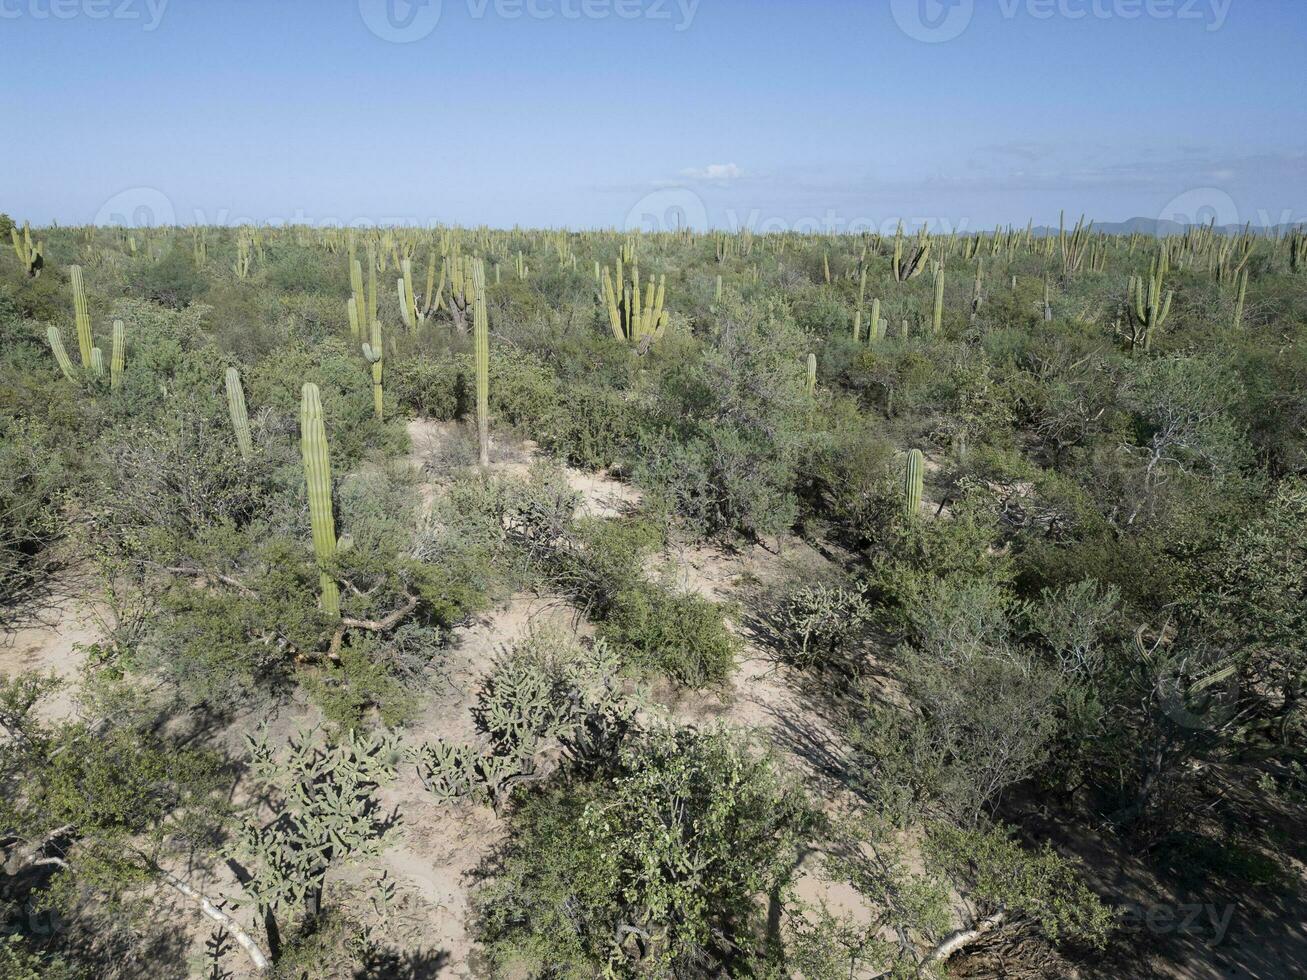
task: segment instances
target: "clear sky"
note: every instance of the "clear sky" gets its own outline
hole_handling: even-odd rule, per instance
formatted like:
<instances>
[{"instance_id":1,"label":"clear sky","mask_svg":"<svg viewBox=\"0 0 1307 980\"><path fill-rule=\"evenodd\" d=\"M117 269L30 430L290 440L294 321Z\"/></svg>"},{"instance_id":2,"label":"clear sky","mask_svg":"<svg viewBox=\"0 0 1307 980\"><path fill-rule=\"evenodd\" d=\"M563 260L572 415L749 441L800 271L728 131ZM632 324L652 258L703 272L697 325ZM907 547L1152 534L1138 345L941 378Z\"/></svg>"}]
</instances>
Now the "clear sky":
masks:
<instances>
[{"instance_id":1,"label":"clear sky","mask_svg":"<svg viewBox=\"0 0 1307 980\"><path fill-rule=\"evenodd\" d=\"M177 223L288 220L310 223L450 223L572 227L671 224L673 214L718 227L858 229L929 220L942 230L1057 221L1059 208L1108 221L1136 216L1270 222L1307 220L1307 4L1298 0L424 0L0 0L1 210L38 223L176 219Z\"/></svg>"}]
</instances>

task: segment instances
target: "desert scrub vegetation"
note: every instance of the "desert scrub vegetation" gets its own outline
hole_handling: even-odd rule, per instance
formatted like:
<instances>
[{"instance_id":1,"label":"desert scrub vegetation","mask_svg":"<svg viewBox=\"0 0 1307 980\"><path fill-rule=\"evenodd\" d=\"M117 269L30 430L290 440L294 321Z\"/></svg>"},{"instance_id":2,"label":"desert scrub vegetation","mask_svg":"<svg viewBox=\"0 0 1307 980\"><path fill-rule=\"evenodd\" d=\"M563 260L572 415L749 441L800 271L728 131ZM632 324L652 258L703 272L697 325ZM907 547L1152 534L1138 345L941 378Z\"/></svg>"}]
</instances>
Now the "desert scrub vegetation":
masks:
<instances>
[{"instance_id":1,"label":"desert scrub vegetation","mask_svg":"<svg viewBox=\"0 0 1307 980\"><path fill-rule=\"evenodd\" d=\"M1131 863L1160 890L1231 881L1249 907L1283 896L1301 854L1307 498L1307 287L1302 239L1196 229L1168 238L1100 235L1085 225L950 235L650 234L442 228L51 228L14 231L0 264L0 629L28 638L42 620L78 638L0 684L3 969L17 976L183 975L209 928L223 930L208 967L308 977L438 967L446 951L425 946L449 918L420 897L430 875L453 875L469 956L499 977L933 976L991 955L1054 976L1130 961L1139 937L1113 927L1122 900L1094 863ZM465 842L441 852L424 833Z\"/></svg>"}]
</instances>

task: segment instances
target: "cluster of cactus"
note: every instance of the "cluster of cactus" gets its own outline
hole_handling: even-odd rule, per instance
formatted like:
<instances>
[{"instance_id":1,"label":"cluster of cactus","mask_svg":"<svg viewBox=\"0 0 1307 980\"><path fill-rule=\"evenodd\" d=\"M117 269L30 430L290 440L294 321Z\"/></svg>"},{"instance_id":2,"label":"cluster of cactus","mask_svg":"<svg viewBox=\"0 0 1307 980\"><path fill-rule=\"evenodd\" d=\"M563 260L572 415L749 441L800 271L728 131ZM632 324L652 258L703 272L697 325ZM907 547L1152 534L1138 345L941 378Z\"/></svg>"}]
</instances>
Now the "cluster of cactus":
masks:
<instances>
[{"instance_id":1,"label":"cluster of cactus","mask_svg":"<svg viewBox=\"0 0 1307 980\"><path fill-rule=\"evenodd\" d=\"M227 405L239 452L243 460L249 461L252 455L253 449L251 433L243 390L238 371L235 367L229 367L226 372L225 381Z\"/></svg>"},{"instance_id":2,"label":"cluster of cactus","mask_svg":"<svg viewBox=\"0 0 1307 980\"><path fill-rule=\"evenodd\" d=\"M464 335L467 331L469 314L474 315L476 291L474 268L481 262L479 258L464 256L455 248L446 259L446 266L449 271L450 298L449 308L457 330Z\"/></svg>"},{"instance_id":3,"label":"cluster of cactus","mask_svg":"<svg viewBox=\"0 0 1307 980\"><path fill-rule=\"evenodd\" d=\"M911 449L907 455L904 482L904 507L905 515L910 519L915 519L920 513L923 490L924 476L924 457L921 451L917 449Z\"/></svg>"},{"instance_id":4,"label":"cluster of cactus","mask_svg":"<svg viewBox=\"0 0 1307 980\"><path fill-rule=\"evenodd\" d=\"M44 265L44 243L38 241L34 243L31 234L30 224L25 222L21 233L15 228L10 229L12 243L15 253L23 267L26 274L32 278L38 277Z\"/></svg>"},{"instance_id":5,"label":"cluster of cactus","mask_svg":"<svg viewBox=\"0 0 1307 980\"><path fill-rule=\"evenodd\" d=\"M414 290L411 259L405 258L400 261L401 276L397 281L397 286L403 323L412 333L416 333L418 326L435 313L438 303L435 254L433 250L429 258L427 270L425 291L419 296Z\"/></svg>"},{"instance_id":6,"label":"cluster of cactus","mask_svg":"<svg viewBox=\"0 0 1307 980\"><path fill-rule=\"evenodd\" d=\"M1082 263L1090 241L1092 222L1086 228L1083 214L1069 236L1065 226L1065 213L1060 211L1058 245L1062 260L1064 278L1069 277L1078 271Z\"/></svg>"},{"instance_id":7,"label":"cluster of cactus","mask_svg":"<svg viewBox=\"0 0 1307 980\"><path fill-rule=\"evenodd\" d=\"M232 268L237 278L243 280L249 277L253 263L254 245L253 238L243 233L237 237L237 255Z\"/></svg>"},{"instance_id":8,"label":"cluster of cactus","mask_svg":"<svg viewBox=\"0 0 1307 980\"><path fill-rule=\"evenodd\" d=\"M319 567L321 601L324 611L334 619L340 616L339 586L328 568L338 551L332 502L332 486L331 469L320 395L317 385L311 382L303 384L301 404L301 447L307 485L314 552Z\"/></svg>"},{"instance_id":9,"label":"cluster of cactus","mask_svg":"<svg viewBox=\"0 0 1307 980\"><path fill-rule=\"evenodd\" d=\"M892 262L892 272L896 283L905 283L922 272L929 257L932 245L927 226L923 225L913 246L906 253L901 221L896 229Z\"/></svg>"},{"instance_id":10,"label":"cluster of cactus","mask_svg":"<svg viewBox=\"0 0 1307 980\"><path fill-rule=\"evenodd\" d=\"M602 270L603 299L608 313L610 328L615 338L645 347L662 336L667 326L668 314L664 309L665 289L665 276L660 277L656 285L652 278L647 282L642 303L639 266L632 266L632 278L630 283L625 282L623 260L619 258L615 267L615 276L605 266Z\"/></svg>"},{"instance_id":11,"label":"cluster of cactus","mask_svg":"<svg viewBox=\"0 0 1307 980\"><path fill-rule=\"evenodd\" d=\"M1167 254L1164 250L1152 261L1146 283L1141 276L1131 276L1127 283L1126 313L1131 329L1130 341L1131 349L1150 350L1153 335L1162 328L1169 314L1173 297L1173 291L1164 291L1164 279L1169 267Z\"/></svg>"}]
</instances>

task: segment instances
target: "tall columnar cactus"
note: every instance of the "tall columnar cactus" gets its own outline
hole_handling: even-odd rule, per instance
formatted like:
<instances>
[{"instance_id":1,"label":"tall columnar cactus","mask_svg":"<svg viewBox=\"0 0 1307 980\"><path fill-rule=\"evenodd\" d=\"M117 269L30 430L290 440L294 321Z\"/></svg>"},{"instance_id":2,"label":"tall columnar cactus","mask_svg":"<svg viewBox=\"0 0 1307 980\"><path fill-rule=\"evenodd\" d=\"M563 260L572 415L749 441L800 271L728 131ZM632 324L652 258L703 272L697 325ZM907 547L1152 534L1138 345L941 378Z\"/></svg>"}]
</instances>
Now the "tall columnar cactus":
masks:
<instances>
[{"instance_id":1,"label":"tall columnar cactus","mask_svg":"<svg viewBox=\"0 0 1307 980\"><path fill-rule=\"evenodd\" d=\"M102 351L99 347L93 347L91 352L90 367L92 373L98 378L102 378L104 374L104 363Z\"/></svg>"},{"instance_id":2,"label":"tall columnar cactus","mask_svg":"<svg viewBox=\"0 0 1307 980\"><path fill-rule=\"evenodd\" d=\"M489 372L489 346L488 313L486 301L483 263L478 259L473 266L474 300L474 337L477 413L479 445L479 461L482 466L489 466L489 410L488 406Z\"/></svg>"},{"instance_id":3,"label":"tall columnar cactus","mask_svg":"<svg viewBox=\"0 0 1307 980\"><path fill-rule=\"evenodd\" d=\"M332 486L330 462L319 390L312 382L303 384L301 407L301 446L307 484L314 552L319 567L322 608L332 617L340 617L339 586L326 567L335 557L337 546L332 505Z\"/></svg>"},{"instance_id":4,"label":"tall columnar cactus","mask_svg":"<svg viewBox=\"0 0 1307 980\"><path fill-rule=\"evenodd\" d=\"M868 341L877 341L883 339L887 332L887 320L881 317L881 302L880 298L875 298L872 302L868 327Z\"/></svg>"},{"instance_id":5,"label":"tall columnar cactus","mask_svg":"<svg viewBox=\"0 0 1307 980\"><path fill-rule=\"evenodd\" d=\"M976 275L973 284L971 310L971 317L973 321L978 317L980 309L983 303L983 259L979 259L977 263Z\"/></svg>"},{"instance_id":6,"label":"tall columnar cactus","mask_svg":"<svg viewBox=\"0 0 1307 980\"><path fill-rule=\"evenodd\" d=\"M924 475L924 457L921 451L913 448L907 455L905 471L904 490L904 501L905 515L910 519L916 518L920 512L923 489Z\"/></svg>"},{"instance_id":7,"label":"tall columnar cactus","mask_svg":"<svg viewBox=\"0 0 1307 980\"><path fill-rule=\"evenodd\" d=\"M120 386L125 365L125 327L122 320L115 320L113 324L110 371L111 389L116 389Z\"/></svg>"},{"instance_id":8,"label":"tall columnar cactus","mask_svg":"<svg viewBox=\"0 0 1307 980\"><path fill-rule=\"evenodd\" d=\"M30 224L25 222L21 235L16 228L11 228L11 238L14 250L27 275L32 278L38 277L44 265L44 242L38 242L34 244L31 234Z\"/></svg>"},{"instance_id":9,"label":"tall columnar cactus","mask_svg":"<svg viewBox=\"0 0 1307 980\"><path fill-rule=\"evenodd\" d=\"M47 328L47 338L57 363L67 380L74 382L78 379L64 346L59 328L52 325Z\"/></svg>"},{"instance_id":10,"label":"tall columnar cactus","mask_svg":"<svg viewBox=\"0 0 1307 980\"><path fill-rule=\"evenodd\" d=\"M378 259L378 253L376 247L370 243L368 247L369 260L368 265L369 272L368 277L366 303L366 318L360 323L371 323L377 319L378 299L377 291ZM381 253L382 261L384 261L384 253Z\"/></svg>"},{"instance_id":11,"label":"tall columnar cactus","mask_svg":"<svg viewBox=\"0 0 1307 980\"><path fill-rule=\"evenodd\" d=\"M353 309L353 313L350 318L351 326L355 339L359 338L364 327L370 322L367 318L367 308L362 267L361 262L357 259L353 259L350 268L351 290L351 302Z\"/></svg>"},{"instance_id":12,"label":"tall columnar cactus","mask_svg":"<svg viewBox=\"0 0 1307 980\"><path fill-rule=\"evenodd\" d=\"M1233 325L1236 330L1242 328L1249 274L1249 270L1245 267L1239 275L1237 292L1233 320Z\"/></svg>"},{"instance_id":13,"label":"tall columnar cactus","mask_svg":"<svg viewBox=\"0 0 1307 980\"><path fill-rule=\"evenodd\" d=\"M942 326L944 299L944 272L942 266L938 266L934 274L934 293L932 317L932 333L937 334L941 333Z\"/></svg>"},{"instance_id":14,"label":"tall columnar cactus","mask_svg":"<svg viewBox=\"0 0 1307 980\"><path fill-rule=\"evenodd\" d=\"M807 393L810 398L814 396L815 392L817 376L817 359L815 353L809 353L807 357L807 368L806 389Z\"/></svg>"},{"instance_id":15,"label":"tall columnar cactus","mask_svg":"<svg viewBox=\"0 0 1307 980\"><path fill-rule=\"evenodd\" d=\"M424 317L419 309L412 281L411 261L405 258L401 262L401 277L397 279L397 288L402 321L405 326L412 334L416 334L419 324Z\"/></svg>"},{"instance_id":16,"label":"tall columnar cactus","mask_svg":"<svg viewBox=\"0 0 1307 980\"><path fill-rule=\"evenodd\" d=\"M384 420L384 394L383 390L384 352L382 328L379 320L373 320L369 341L362 344L362 354L371 366L373 384L374 414L378 421Z\"/></svg>"},{"instance_id":17,"label":"tall columnar cactus","mask_svg":"<svg viewBox=\"0 0 1307 980\"><path fill-rule=\"evenodd\" d=\"M85 369L90 368L91 352L93 345L91 319L89 313L81 266L74 265L69 268L74 300L75 320L81 365Z\"/></svg>"},{"instance_id":18,"label":"tall columnar cactus","mask_svg":"<svg viewBox=\"0 0 1307 980\"><path fill-rule=\"evenodd\" d=\"M251 458L253 450L251 434L244 395L238 371L235 367L229 367L225 374L226 396L229 413L241 458L247 461Z\"/></svg>"},{"instance_id":19,"label":"tall columnar cactus","mask_svg":"<svg viewBox=\"0 0 1307 980\"><path fill-rule=\"evenodd\" d=\"M610 327L615 338L632 343L646 345L660 339L666 328L668 316L664 309L665 289L665 276L660 277L656 285L652 277L647 284L642 305L638 265L632 267L632 279L629 284L624 281L623 264L620 259L616 266L616 276L611 276L607 267L602 269L603 297L609 317Z\"/></svg>"},{"instance_id":20,"label":"tall columnar cactus","mask_svg":"<svg viewBox=\"0 0 1307 980\"><path fill-rule=\"evenodd\" d=\"M1059 219L1059 232L1058 243L1063 265L1063 277L1069 277L1079 270L1089 243L1093 224L1092 221L1086 228L1083 214L1071 234L1067 234L1065 226L1065 213L1061 211Z\"/></svg>"},{"instance_id":21,"label":"tall columnar cactus","mask_svg":"<svg viewBox=\"0 0 1307 980\"><path fill-rule=\"evenodd\" d=\"M1141 276L1130 276L1127 291L1127 315L1133 329L1131 339L1132 349L1141 348L1145 351L1150 349L1153 336L1166 323L1174 294L1172 290L1164 292L1164 278L1167 267L1167 257L1163 254L1152 262L1146 286Z\"/></svg>"},{"instance_id":22,"label":"tall columnar cactus","mask_svg":"<svg viewBox=\"0 0 1307 980\"><path fill-rule=\"evenodd\" d=\"M855 316L853 328L853 338L855 343L861 341L861 332L863 308L865 297L867 278L867 271L865 266L860 270L858 297L855 312ZM874 332L874 322L869 329Z\"/></svg>"},{"instance_id":23,"label":"tall columnar cactus","mask_svg":"<svg viewBox=\"0 0 1307 980\"><path fill-rule=\"evenodd\" d=\"M1044 322L1052 322L1054 318L1051 300L1051 289L1048 277L1045 276L1043 287L1043 298Z\"/></svg>"},{"instance_id":24,"label":"tall columnar cactus","mask_svg":"<svg viewBox=\"0 0 1307 980\"><path fill-rule=\"evenodd\" d=\"M926 261L930 255L931 247L927 225L923 226L911 251L905 256L902 222L900 222L896 230L892 263L892 271L896 282L904 283L918 275L924 270Z\"/></svg>"}]
</instances>

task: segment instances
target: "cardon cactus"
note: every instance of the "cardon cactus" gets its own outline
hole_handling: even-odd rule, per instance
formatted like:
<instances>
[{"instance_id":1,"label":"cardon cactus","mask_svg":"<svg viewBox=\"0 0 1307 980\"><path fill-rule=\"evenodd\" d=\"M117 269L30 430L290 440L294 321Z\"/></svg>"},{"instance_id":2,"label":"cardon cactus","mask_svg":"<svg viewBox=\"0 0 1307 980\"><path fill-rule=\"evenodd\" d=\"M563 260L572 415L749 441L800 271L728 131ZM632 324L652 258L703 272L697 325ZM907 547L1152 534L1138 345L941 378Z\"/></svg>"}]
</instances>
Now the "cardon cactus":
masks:
<instances>
[{"instance_id":1,"label":"cardon cactus","mask_svg":"<svg viewBox=\"0 0 1307 980\"><path fill-rule=\"evenodd\" d=\"M70 275L74 298L75 320L81 365L84 369L91 367L91 351L93 346L92 329L81 266L70 266Z\"/></svg>"},{"instance_id":2,"label":"cardon cactus","mask_svg":"<svg viewBox=\"0 0 1307 980\"><path fill-rule=\"evenodd\" d=\"M301 444L308 494L314 551L319 568L322 607L332 617L340 617L339 586L326 567L335 556L337 548L332 503L332 486L330 462L319 390L312 382L303 384L301 407Z\"/></svg>"},{"instance_id":3,"label":"cardon cactus","mask_svg":"<svg viewBox=\"0 0 1307 980\"><path fill-rule=\"evenodd\" d=\"M90 363L92 373L98 378L103 377L104 371L104 362L102 352L99 347L92 347Z\"/></svg>"},{"instance_id":4,"label":"cardon cactus","mask_svg":"<svg viewBox=\"0 0 1307 980\"><path fill-rule=\"evenodd\" d=\"M924 457L921 451L916 448L908 452L905 470L904 493L904 503L905 515L910 519L916 518L920 511L923 491L924 473Z\"/></svg>"},{"instance_id":5,"label":"cardon cactus","mask_svg":"<svg viewBox=\"0 0 1307 980\"><path fill-rule=\"evenodd\" d=\"M384 393L383 389L384 353L382 330L379 320L373 320L370 341L362 344L362 354L371 366L373 383L374 413L378 421L384 420Z\"/></svg>"},{"instance_id":6,"label":"cardon cactus","mask_svg":"<svg viewBox=\"0 0 1307 980\"><path fill-rule=\"evenodd\" d=\"M111 381L111 389L116 389L120 386L125 365L125 327L122 320L115 320L113 324L110 371Z\"/></svg>"},{"instance_id":7,"label":"cardon cactus","mask_svg":"<svg viewBox=\"0 0 1307 980\"><path fill-rule=\"evenodd\" d=\"M367 314L366 295L364 291L364 282L361 262L357 259L353 259L350 269L352 314L350 318L351 327L354 337L359 337L364 326L368 323Z\"/></svg>"},{"instance_id":8,"label":"cardon cactus","mask_svg":"<svg viewBox=\"0 0 1307 980\"><path fill-rule=\"evenodd\" d=\"M47 331L47 338L57 363L65 377L70 381L76 381L77 377L72 364L65 349L59 329L51 324Z\"/></svg>"},{"instance_id":9,"label":"cardon cactus","mask_svg":"<svg viewBox=\"0 0 1307 980\"><path fill-rule=\"evenodd\" d=\"M236 368L231 367L226 370L226 395L229 412L241 458L248 461L252 454L252 440L244 396L239 374Z\"/></svg>"},{"instance_id":10,"label":"cardon cactus","mask_svg":"<svg viewBox=\"0 0 1307 980\"><path fill-rule=\"evenodd\" d=\"M478 258L473 266L474 304L474 345L475 355L477 414L479 445L479 460L482 467L489 464L488 364L489 360L488 315L486 301L483 263Z\"/></svg>"},{"instance_id":11,"label":"cardon cactus","mask_svg":"<svg viewBox=\"0 0 1307 980\"><path fill-rule=\"evenodd\" d=\"M632 267L632 280L628 285L624 280L623 263L619 260L616 265L616 276L611 275L606 266L602 271L603 296L613 334L616 339L638 344L647 344L660 339L666 328L669 315L663 310L665 294L665 276L661 277L656 286L653 278L648 281L642 306L641 301L640 279L638 267Z\"/></svg>"},{"instance_id":12,"label":"cardon cactus","mask_svg":"<svg viewBox=\"0 0 1307 980\"><path fill-rule=\"evenodd\" d=\"M810 353L807 357L807 370L806 389L807 393L810 398L814 396L815 392L817 376L817 359L815 353Z\"/></svg>"},{"instance_id":13,"label":"cardon cactus","mask_svg":"<svg viewBox=\"0 0 1307 980\"><path fill-rule=\"evenodd\" d=\"M934 293L932 317L932 334L939 334L942 328L944 289L944 274L942 266L935 270L934 277Z\"/></svg>"}]
</instances>

